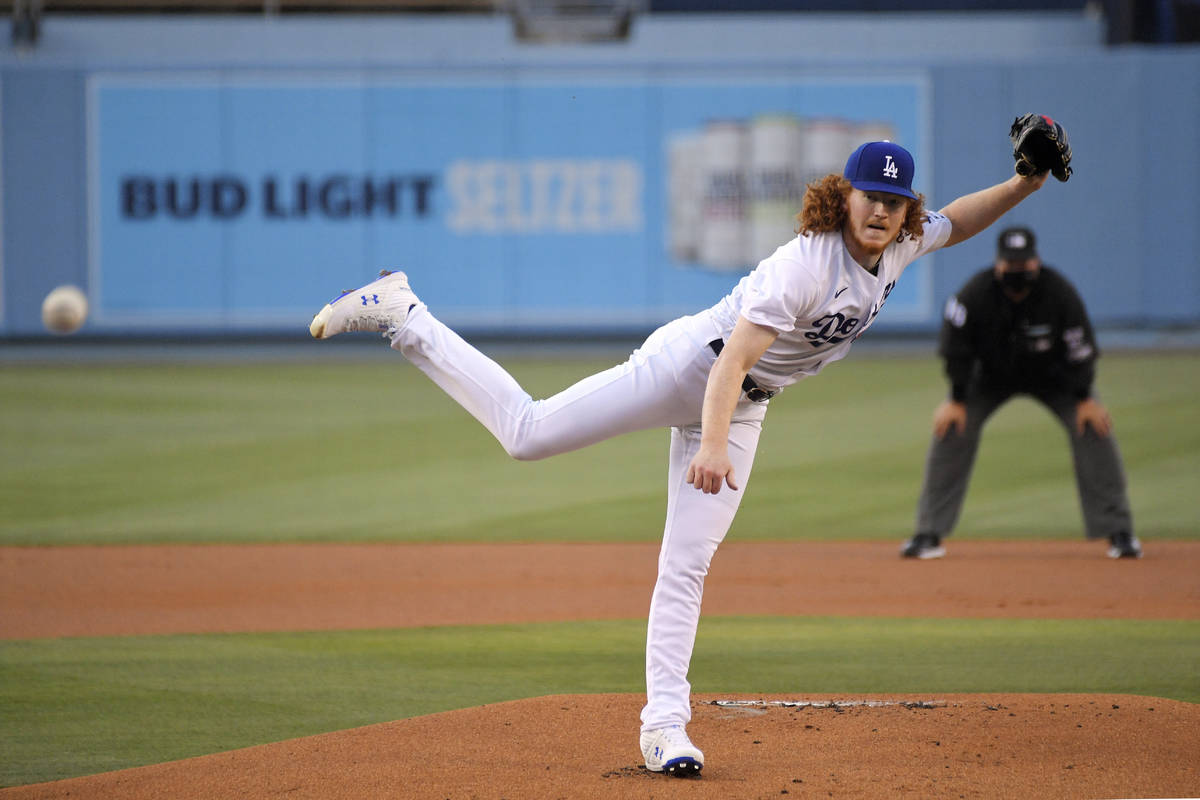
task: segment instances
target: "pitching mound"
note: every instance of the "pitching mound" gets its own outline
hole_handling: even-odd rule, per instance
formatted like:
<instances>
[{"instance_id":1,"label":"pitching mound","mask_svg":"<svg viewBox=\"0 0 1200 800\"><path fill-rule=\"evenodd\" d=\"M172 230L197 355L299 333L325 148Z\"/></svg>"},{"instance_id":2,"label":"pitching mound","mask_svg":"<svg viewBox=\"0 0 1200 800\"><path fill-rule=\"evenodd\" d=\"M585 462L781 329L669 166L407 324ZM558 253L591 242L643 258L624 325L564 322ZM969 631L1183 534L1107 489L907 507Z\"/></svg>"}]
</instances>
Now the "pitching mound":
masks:
<instances>
[{"instance_id":1,"label":"pitching mound","mask_svg":"<svg viewBox=\"0 0 1200 800\"><path fill-rule=\"evenodd\" d=\"M708 759L701 779L675 779L645 772L636 746L637 716L643 698L631 695L547 696L466 709L130 770L3 790L3 798L239 799L281 796L325 800L344 798L633 798L884 797L1179 797L1200 795L1200 705L1147 697L1119 695L982 695L831 697L696 697L690 733ZM716 704L737 699L762 702Z\"/></svg>"}]
</instances>

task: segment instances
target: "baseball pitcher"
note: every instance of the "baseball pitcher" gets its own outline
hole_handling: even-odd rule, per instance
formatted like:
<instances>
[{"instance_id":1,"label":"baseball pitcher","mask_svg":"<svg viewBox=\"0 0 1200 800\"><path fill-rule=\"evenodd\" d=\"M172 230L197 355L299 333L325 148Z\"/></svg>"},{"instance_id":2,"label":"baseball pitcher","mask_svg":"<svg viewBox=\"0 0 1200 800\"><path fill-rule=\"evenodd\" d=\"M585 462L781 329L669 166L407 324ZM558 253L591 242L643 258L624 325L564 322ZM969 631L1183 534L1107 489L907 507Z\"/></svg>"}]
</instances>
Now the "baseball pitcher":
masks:
<instances>
[{"instance_id":1,"label":"baseball pitcher","mask_svg":"<svg viewBox=\"0 0 1200 800\"><path fill-rule=\"evenodd\" d=\"M914 162L909 152L892 141L864 143L850 155L842 175L831 174L809 185L797 221L797 235L777 249L711 307L673 321L656 330L623 363L592 376L548 398L535 400L501 367L440 322L413 292L404 272L387 272L371 284L337 297L314 317L309 331L318 340L349 331L376 331L485 426L514 459L539 459L580 448L626 432L659 427L671 428L666 515L656 581L651 597L646 648L647 701L641 713L640 749L648 770L681 776L700 774L705 757L685 733L690 716L688 671L700 614L702 590L711 559L726 534L748 486L764 415L779 392L844 357L854 343L874 322L907 265L922 255L973 237L1042 186L1052 165L1043 163L990 187L958 198L937 213L924 209L924 196L913 192ZM1031 141L1045 138L1045 132L1025 137Z\"/></svg>"}]
</instances>

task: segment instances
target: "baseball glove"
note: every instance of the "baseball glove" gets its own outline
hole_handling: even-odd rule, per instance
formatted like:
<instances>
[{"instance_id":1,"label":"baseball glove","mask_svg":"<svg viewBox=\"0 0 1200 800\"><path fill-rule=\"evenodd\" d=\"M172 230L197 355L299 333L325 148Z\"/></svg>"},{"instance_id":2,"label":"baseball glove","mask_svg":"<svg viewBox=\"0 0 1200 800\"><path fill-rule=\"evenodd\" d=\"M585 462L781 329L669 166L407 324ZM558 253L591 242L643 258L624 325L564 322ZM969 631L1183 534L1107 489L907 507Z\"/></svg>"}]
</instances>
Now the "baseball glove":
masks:
<instances>
[{"instance_id":1,"label":"baseball glove","mask_svg":"<svg viewBox=\"0 0 1200 800\"><path fill-rule=\"evenodd\" d=\"M1009 135L1013 145L1013 156L1016 162L1015 168L1018 175L1028 176L1049 171L1060 181L1067 181L1073 172L1070 166L1072 154L1067 134L1062 125L1045 115L1027 114L1014 120Z\"/></svg>"}]
</instances>

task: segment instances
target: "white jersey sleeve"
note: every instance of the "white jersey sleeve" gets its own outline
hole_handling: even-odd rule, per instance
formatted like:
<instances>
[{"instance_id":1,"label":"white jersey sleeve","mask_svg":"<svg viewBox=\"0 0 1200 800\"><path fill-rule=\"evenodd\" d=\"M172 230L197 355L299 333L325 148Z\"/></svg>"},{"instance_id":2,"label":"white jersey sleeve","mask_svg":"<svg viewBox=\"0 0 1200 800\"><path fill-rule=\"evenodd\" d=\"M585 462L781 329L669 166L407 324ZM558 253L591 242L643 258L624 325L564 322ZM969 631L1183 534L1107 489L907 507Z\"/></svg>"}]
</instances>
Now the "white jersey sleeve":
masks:
<instances>
[{"instance_id":1,"label":"white jersey sleeve","mask_svg":"<svg viewBox=\"0 0 1200 800\"><path fill-rule=\"evenodd\" d=\"M820 282L811 272L807 264L784 255L782 250L775 257L765 260L748 276L742 289L740 315L750 322L770 328L780 333L786 333L794 330L798 321L816 301L820 294Z\"/></svg>"},{"instance_id":2,"label":"white jersey sleeve","mask_svg":"<svg viewBox=\"0 0 1200 800\"><path fill-rule=\"evenodd\" d=\"M952 232L952 225L949 219L938 212L926 211L923 229L923 236L919 239L909 239L894 246L899 257L895 259L905 267L913 261L944 246Z\"/></svg>"}]
</instances>

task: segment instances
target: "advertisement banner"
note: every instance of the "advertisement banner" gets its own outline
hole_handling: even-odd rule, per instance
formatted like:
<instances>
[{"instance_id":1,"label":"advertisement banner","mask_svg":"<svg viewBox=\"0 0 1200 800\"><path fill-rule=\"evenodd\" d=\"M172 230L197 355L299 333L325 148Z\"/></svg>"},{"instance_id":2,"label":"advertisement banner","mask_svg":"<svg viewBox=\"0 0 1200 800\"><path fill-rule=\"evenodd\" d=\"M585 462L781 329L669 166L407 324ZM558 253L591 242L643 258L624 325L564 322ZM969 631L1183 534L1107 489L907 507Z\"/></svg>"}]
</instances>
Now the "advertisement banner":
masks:
<instances>
[{"instance_id":1,"label":"advertisement banner","mask_svg":"<svg viewBox=\"0 0 1200 800\"><path fill-rule=\"evenodd\" d=\"M422 299L451 325L492 330L635 330L712 305L755 264L792 236L805 182L829 172L840 172L848 153L863 140L888 138L907 146L917 158L919 186L930 186L924 79L886 79L650 81L416 80L364 71L337 76L104 74L89 84L89 288L97 327L304 329L311 314L339 290L363 284L382 268L405 269ZM930 319L929 264L917 263L891 294L883 323Z\"/></svg>"}]
</instances>

